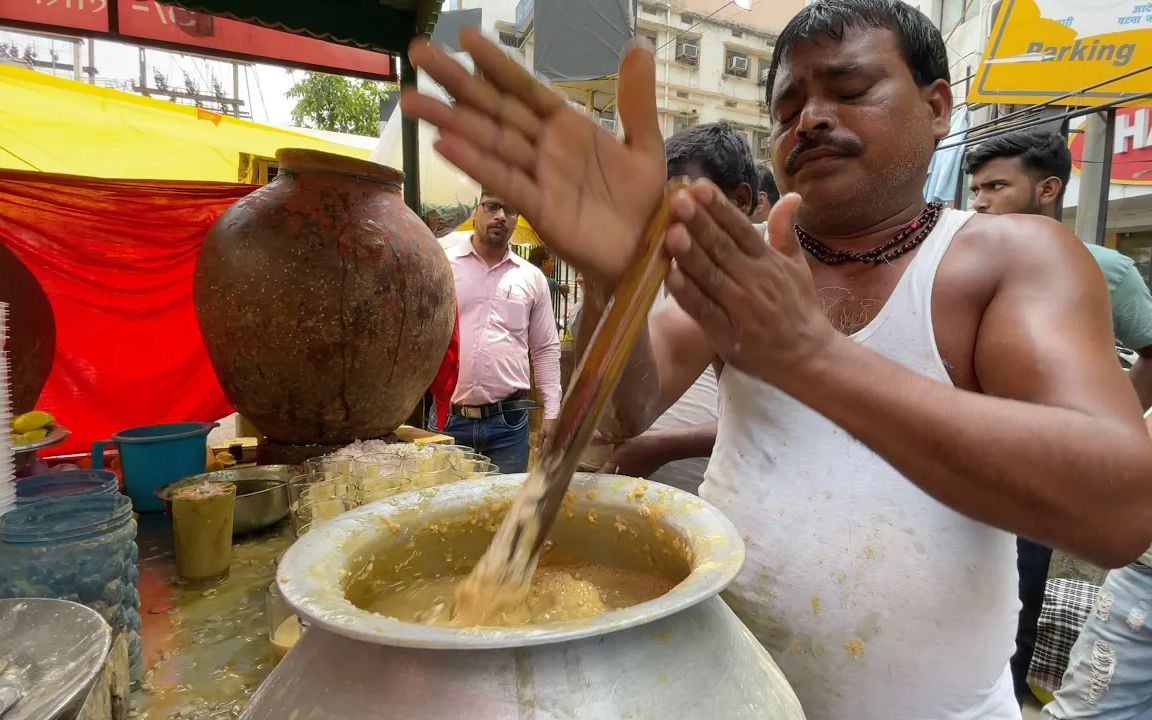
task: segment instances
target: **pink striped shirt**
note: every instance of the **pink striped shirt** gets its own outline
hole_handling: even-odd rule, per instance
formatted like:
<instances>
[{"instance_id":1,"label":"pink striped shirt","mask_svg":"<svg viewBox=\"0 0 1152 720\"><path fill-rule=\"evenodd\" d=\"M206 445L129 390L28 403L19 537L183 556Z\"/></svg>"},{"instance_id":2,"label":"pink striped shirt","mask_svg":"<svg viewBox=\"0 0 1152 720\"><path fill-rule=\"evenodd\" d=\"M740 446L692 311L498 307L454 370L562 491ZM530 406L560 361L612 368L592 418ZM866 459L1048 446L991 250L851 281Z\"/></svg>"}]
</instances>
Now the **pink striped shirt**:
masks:
<instances>
[{"instance_id":1,"label":"pink striped shirt","mask_svg":"<svg viewBox=\"0 0 1152 720\"><path fill-rule=\"evenodd\" d=\"M462 405L483 405L500 401L519 390L530 388L530 359L544 404L544 417L551 420L558 416L561 396L560 377L560 346L546 278L540 270L511 251L496 265L489 268L487 262L477 254L470 240L445 250L454 274L460 318L460 371L453 402Z\"/></svg>"}]
</instances>

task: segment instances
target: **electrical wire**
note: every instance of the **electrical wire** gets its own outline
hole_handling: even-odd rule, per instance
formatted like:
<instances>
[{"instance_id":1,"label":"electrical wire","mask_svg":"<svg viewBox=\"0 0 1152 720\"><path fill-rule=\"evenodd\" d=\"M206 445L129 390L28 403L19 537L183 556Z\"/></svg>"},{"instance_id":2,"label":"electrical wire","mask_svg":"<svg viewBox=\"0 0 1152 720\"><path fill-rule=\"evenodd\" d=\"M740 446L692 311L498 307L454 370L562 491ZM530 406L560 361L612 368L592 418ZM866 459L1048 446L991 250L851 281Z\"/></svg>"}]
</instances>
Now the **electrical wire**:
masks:
<instances>
[{"instance_id":1,"label":"electrical wire","mask_svg":"<svg viewBox=\"0 0 1152 720\"><path fill-rule=\"evenodd\" d=\"M1117 106L1147 98L1152 98L1152 91L1151 91L1085 108L1077 107L1065 113L1054 115L1045 115L1033 122L1021 122L1005 128L998 128L986 133L981 134L976 138L967 138L951 144L943 144L943 139L936 149L938 151L975 144L999 136L1038 125L1051 123L1097 113ZM946 139L960 136L962 132L949 135Z\"/></svg>"},{"instance_id":2,"label":"electrical wire","mask_svg":"<svg viewBox=\"0 0 1152 720\"><path fill-rule=\"evenodd\" d=\"M1138 74L1152 70L1152 65L1148 65L1084 87L1026 107L1012 113L970 128L966 131L945 136L942 141L963 135L970 135L978 130L999 124L1006 120L1029 114L1034 114L1062 100L1069 99L1100 87L1105 86ZM1115 100L1098 107L1108 107L1137 100L1147 96L1143 95L1131 96Z\"/></svg>"}]
</instances>

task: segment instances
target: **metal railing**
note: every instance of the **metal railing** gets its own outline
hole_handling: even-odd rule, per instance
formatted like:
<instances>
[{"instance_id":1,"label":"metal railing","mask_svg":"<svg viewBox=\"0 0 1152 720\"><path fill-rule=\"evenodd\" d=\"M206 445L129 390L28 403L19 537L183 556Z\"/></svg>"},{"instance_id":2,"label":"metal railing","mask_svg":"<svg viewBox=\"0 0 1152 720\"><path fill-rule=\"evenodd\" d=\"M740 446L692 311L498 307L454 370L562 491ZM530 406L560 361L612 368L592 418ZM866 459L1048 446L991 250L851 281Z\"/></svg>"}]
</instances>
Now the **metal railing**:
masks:
<instances>
[{"instance_id":1,"label":"metal railing","mask_svg":"<svg viewBox=\"0 0 1152 720\"><path fill-rule=\"evenodd\" d=\"M575 339L571 337L571 324L577 314L582 298L582 282L578 280L578 274L573 268L563 261L556 259L554 272L549 277L550 282L552 307L558 330L562 340ZM527 259L533 246L513 245L514 250L520 257Z\"/></svg>"}]
</instances>

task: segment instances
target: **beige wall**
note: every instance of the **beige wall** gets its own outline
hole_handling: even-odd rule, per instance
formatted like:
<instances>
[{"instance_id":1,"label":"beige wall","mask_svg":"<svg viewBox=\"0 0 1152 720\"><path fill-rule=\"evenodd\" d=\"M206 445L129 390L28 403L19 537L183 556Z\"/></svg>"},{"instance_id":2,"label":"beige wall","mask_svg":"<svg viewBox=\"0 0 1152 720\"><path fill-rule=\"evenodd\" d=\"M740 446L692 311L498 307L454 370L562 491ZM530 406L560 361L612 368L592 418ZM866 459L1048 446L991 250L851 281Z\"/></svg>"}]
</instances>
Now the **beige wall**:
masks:
<instances>
[{"instance_id":1,"label":"beige wall","mask_svg":"<svg viewBox=\"0 0 1152 720\"><path fill-rule=\"evenodd\" d=\"M785 25L805 4L804 0L753 0L751 10L746 11L733 5L718 12L714 19L778 33ZM673 9L708 15L724 4L726 0L672 0Z\"/></svg>"}]
</instances>

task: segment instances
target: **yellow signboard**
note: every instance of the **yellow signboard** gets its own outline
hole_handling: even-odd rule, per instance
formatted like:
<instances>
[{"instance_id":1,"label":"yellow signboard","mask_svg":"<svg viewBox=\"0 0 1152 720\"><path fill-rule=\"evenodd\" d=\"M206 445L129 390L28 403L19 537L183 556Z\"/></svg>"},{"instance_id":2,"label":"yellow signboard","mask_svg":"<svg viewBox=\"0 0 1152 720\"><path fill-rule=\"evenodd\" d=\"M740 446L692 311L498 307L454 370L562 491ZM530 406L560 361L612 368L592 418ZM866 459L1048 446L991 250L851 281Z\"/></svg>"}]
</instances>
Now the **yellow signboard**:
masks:
<instances>
[{"instance_id":1,"label":"yellow signboard","mask_svg":"<svg viewBox=\"0 0 1152 720\"><path fill-rule=\"evenodd\" d=\"M1152 92L1152 0L1003 0L986 47L984 56L970 87L968 102L1028 104L1050 101L1063 105L1095 105L1132 99L1122 104L1147 104L1146 93Z\"/></svg>"}]
</instances>

